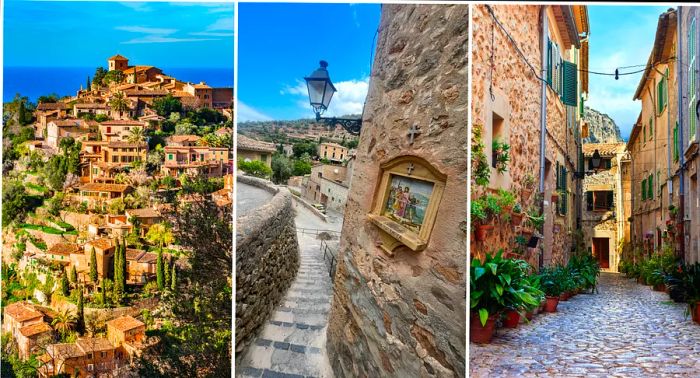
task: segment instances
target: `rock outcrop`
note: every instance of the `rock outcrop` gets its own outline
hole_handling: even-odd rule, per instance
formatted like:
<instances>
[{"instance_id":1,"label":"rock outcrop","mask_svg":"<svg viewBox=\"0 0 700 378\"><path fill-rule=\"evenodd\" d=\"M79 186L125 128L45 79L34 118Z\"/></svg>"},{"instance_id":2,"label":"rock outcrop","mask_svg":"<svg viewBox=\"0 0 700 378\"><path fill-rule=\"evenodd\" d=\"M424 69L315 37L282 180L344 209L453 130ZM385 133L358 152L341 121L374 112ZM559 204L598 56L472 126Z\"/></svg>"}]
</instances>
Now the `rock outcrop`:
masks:
<instances>
[{"instance_id":1,"label":"rock outcrop","mask_svg":"<svg viewBox=\"0 0 700 378\"><path fill-rule=\"evenodd\" d=\"M588 137L583 139L583 143L614 143L623 142L619 128L611 118L607 115L589 107L584 107L584 119L588 125Z\"/></svg>"}]
</instances>

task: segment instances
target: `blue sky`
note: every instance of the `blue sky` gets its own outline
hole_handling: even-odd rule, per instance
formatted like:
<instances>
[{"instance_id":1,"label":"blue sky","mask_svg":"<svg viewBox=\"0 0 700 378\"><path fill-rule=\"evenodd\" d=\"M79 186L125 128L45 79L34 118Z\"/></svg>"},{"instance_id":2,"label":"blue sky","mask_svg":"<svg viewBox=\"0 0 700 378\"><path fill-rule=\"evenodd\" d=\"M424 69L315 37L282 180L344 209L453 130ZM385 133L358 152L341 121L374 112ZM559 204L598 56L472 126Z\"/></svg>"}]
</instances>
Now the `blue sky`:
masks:
<instances>
[{"instance_id":1,"label":"blue sky","mask_svg":"<svg viewBox=\"0 0 700 378\"><path fill-rule=\"evenodd\" d=\"M379 23L380 6L375 4L327 4L239 3L238 92L238 119L242 121L251 120L286 120L313 117L303 78L317 68L321 59L328 61L330 77L338 90L326 115L360 114L366 96L370 71L370 58L374 51L372 43Z\"/></svg>"},{"instance_id":2,"label":"blue sky","mask_svg":"<svg viewBox=\"0 0 700 378\"><path fill-rule=\"evenodd\" d=\"M106 58L118 53L130 59L130 64L143 64L161 67L210 67L233 68L233 15L234 7L232 3L197 3L75 2L7 0L4 5L4 66L59 67L87 67L106 66Z\"/></svg>"},{"instance_id":3,"label":"blue sky","mask_svg":"<svg viewBox=\"0 0 700 378\"><path fill-rule=\"evenodd\" d=\"M590 38L590 46L589 67L590 71L614 72L615 68L633 65L646 64L653 45L659 15L666 11L669 7L647 6L604 6L589 6ZM633 101L634 93L643 73L633 75L621 76L617 81L611 76L589 75L589 99L587 105L610 116L620 128L623 139L627 140L641 108L640 101Z\"/></svg>"}]
</instances>

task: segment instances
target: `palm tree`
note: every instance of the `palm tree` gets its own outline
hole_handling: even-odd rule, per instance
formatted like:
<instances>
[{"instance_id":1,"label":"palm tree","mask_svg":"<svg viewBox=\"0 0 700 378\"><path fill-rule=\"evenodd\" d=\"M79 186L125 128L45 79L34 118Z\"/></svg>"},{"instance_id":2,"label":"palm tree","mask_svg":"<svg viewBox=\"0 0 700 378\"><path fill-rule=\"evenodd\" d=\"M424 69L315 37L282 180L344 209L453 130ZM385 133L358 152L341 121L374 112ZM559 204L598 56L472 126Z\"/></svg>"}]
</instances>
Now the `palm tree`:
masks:
<instances>
[{"instance_id":1,"label":"palm tree","mask_svg":"<svg viewBox=\"0 0 700 378\"><path fill-rule=\"evenodd\" d=\"M140 152L141 146L146 140L146 136L145 131L143 127L134 127L130 129L127 139L128 143L132 143L137 145L137 153L140 157Z\"/></svg>"},{"instance_id":2,"label":"palm tree","mask_svg":"<svg viewBox=\"0 0 700 378\"><path fill-rule=\"evenodd\" d=\"M120 112L120 115L125 111L129 109L129 101L126 97L123 92L120 91L113 95L113 97L109 101L109 105L113 111Z\"/></svg>"},{"instance_id":3,"label":"palm tree","mask_svg":"<svg viewBox=\"0 0 700 378\"><path fill-rule=\"evenodd\" d=\"M68 309L64 309L64 310L57 312L51 324L54 328L61 336L65 336L69 332L73 330L76 325L77 319L75 315Z\"/></svg>"}]
</instances>

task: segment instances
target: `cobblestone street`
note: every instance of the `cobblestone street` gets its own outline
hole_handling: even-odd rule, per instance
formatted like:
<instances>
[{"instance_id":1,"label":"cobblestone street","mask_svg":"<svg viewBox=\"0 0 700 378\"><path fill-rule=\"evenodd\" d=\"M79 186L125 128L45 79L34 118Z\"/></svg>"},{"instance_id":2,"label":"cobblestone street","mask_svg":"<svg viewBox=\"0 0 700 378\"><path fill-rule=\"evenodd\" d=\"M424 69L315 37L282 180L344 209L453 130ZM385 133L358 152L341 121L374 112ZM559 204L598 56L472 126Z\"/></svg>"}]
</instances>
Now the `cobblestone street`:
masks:
<instances>
[{"instance_id":1,"label":"cobblestone street","mask_svg":"<svg viewBox=\"0 0 700 378\"><path fill-rule=\"evenodd\" d=\"M602 377L606 376L627 377L700 377L700 326L684 318L685 304L673 303L664 292L653 292L648 286L642 286L620 274L602 273L597 294L581 294L564 302L560 302L556 313L537 314L530 324L520 324L517 329L498 329L491 344L481 345L470 343L470 377Z\"/></svg>"}]
</instances>

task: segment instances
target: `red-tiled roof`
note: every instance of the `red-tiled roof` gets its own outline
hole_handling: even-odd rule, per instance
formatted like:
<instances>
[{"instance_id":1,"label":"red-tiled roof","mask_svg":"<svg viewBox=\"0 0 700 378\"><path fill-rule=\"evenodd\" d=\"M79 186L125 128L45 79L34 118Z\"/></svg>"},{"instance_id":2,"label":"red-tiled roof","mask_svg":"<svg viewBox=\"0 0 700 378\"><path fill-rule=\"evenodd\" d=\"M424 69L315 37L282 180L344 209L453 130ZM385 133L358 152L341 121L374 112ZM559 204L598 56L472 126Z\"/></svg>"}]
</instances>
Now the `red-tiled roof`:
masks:
<instances>
[{"instance_id":1,"label":"red-tiled roof","mask_svg":"<svg viewBox=\"0 0 700 378\"><path fill-rule=\"evenodd\" d=\"M169 143L170 142L177 143L187 142L186 141L196 142L200 139L201 139L199 136L195 135L174 135L168 138Z\"/></svg>"},{"instance_id":2,"label":"red-tiled roof","mask_svg":"<svg viewBox=\"0 0 700 378\"><path fill-rule=\"evenodd\" d=\"M103 238L99 238L101 239L97 239L87 242L86 245L93 246L102 250L105 250L112 247L114 245L111 239Z\"/></svg>"},{"instance_id":3,"label":"red-tiled roof","mask_svg":"<svg viewBox=\"0 0 700 378\"><path fill-rule=\"evenodd\" d=\"M85 356L86 353L75 343L64 343L60 344L51 344L46 347L47 353L50 356L54 359L58 360L62 360L81 357Z\"/></svg>"},{"instance_id":4,"label":"red-tiled roof","mask_svg":"<svg viewBox=\"0 0 700 378\"><path fill-rule=\"evenodd\" d=\"M100 122L101 125L108 126L122 126L120 125L127 126L144 126L143 122L131 120L110 120L112 121L108 121Z\"/></svg>"},{"instance_id":5,"label":"red-tiled roof","mask_svg":"<svg viewBox=\"0 0 700 378\"><path fill-rule=\"evenodd\" d=\"M42 322L30 325L23 327L19 330L22 335L26 337L31 337L43 333L52 331L52 328L46 323L42 321Z\"/></svg>"},{"instance_id":6,"label":"red-tiled roof","mask_svg":"<svg viewBox=\"0 0 700 378\"><path fill-rule=\"evenodd\" d=\"M32 319L37 318L43 317L42 313L33 308L32 306L23 302L17 302L6 306L4 310L5 316L11 316L15 321L21 322Z\"/></svg>"},{"instance_id":7,"label":"red-tiled roof","mask_svg":"<svg viewBox=\"0 0 700 378\"><path fill-rule=\"evenodd\" d=\"M122 56L119 54L118 54L113 56L107 59L109 60L107 61L112 60L129 60L123 56Z\"/></svg>"},{"instance_id":8,"label":"red-tiled roof","mask_svg":"<svg viewBox=\"0 0 700 378\"><path fill-rule=\"evenodd\" d=\"M126 316L122 316L107 322L108 327L111 326L121 331L127 331L144 326L146 325L137 319L127 315Z\"/></svg>"},{"instance_id":9,"label":"red-tiled roof","mask_svg":"<svg viewBox=\"0 0 700 378\"><path fill-rule=\"evenodd\" d=\"M58 102L54 103L42 103L38 104L37 109L42 111L49 110L56 110L60 109L63 110L68 109L68 105L62 102Z\"/></svg>"},{"instance_id":10,"label":"red-tiled roof","mask_svg":"<svg viewBox=\"0 0 700 378\"><path fill-rule=\"evenodd\" d=\"M241 134L238 134L237 144L237 148L239 149L256 151L267 152L271 153L277 151L273 143L266 142L253 139Z\"/></svg>"},{"instance_id":11,"label":"red-tiled roof","mask_svg":"<svg viewBox=\"0 0 700 378\"><path fill-rule=\"evenodd\" d=\"M101 338L91 338L83 338L76 341L76 344L83 352L88 353L93 352L110 350L115 348L107 339Z\"/></svg>"},{"instance_id":12,"label":"red-tiled roof","mask_svg":"<svg viewBox=\"0 0 700 378\"><path fill-rule=\"evenodd\" d=\"M134 209L128 209L124 212L130 216L133 216L141 218L155 218L160 217L160 215L157 211L152 208L148 207L150 208Z\"/></svg>"},{"instance_id":13,"label":"red-tiled roof","mask_svg":"<svg viewBox=\"0 0 700 378\"><path fill-rule=\"evenodd\" d=\"M585 157L592 157L595 151L598 150L601 156L615 156L618 152L622 152L625 148L625 143L623 142L621 143L588 143L582 145L582 152Z\"/></svg>"}]
</instances>

